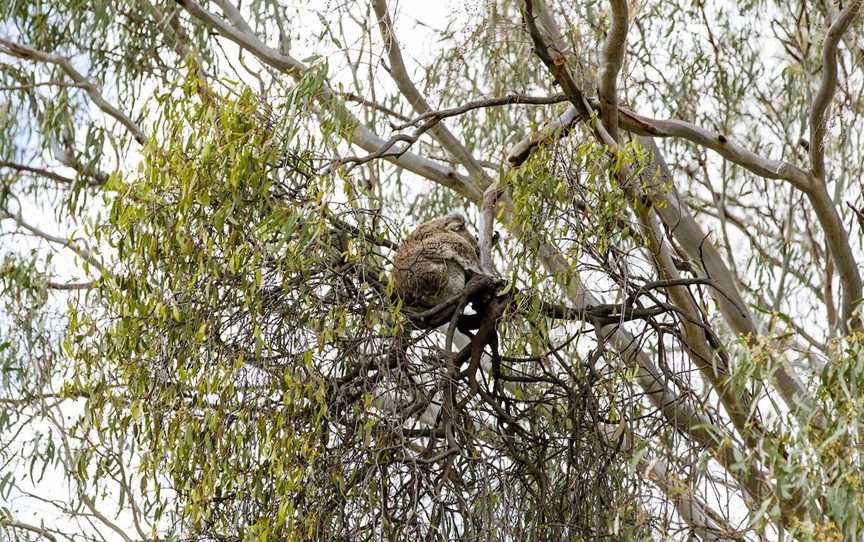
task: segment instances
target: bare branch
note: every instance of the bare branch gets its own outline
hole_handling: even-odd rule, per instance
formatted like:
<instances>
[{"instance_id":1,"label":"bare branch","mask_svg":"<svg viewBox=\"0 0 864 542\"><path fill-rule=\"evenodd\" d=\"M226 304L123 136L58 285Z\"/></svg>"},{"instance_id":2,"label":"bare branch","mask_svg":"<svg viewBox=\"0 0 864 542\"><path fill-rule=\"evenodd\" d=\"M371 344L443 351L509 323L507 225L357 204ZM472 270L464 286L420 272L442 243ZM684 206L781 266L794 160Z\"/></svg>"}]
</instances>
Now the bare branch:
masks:
<instances>
[{"instance_id":1,"label":"bare branch","mask_svg":"<svg viewBox=\"0 0 864 542\"><path fill-rule=\"evenodd\" d=\"M428 124L416 129L412 135L397 133L392 136L373 152L364 156L353 156L341 158L335 161L338 164L346 164L361 165L380 158L399 157L405 154L418 139L420 135L429 130ZM403 142L406 144L398 148L393 147L399 142Z\"/></svg>"},{"instance_id":2,"label":"bare branch","mask_svg":"<svg viewBox=\"0 0 864 542\"><path fill-rule=\"evenodd\" d=\"M622 66L627 35L629 14L627 0L610 0L612 11L612 24L607 36L603 52L603 60L601 69L599 94L602 105L601 111L604 125L613 139L618 141L618 100L616 87L618 74Z\"/></svg>"},{"instance_id":3,"label":"bare branch","mask_svg":"<svg viewBox=\"0 0 864 542\"><path fill-rule=\"evenodd\" d=\"M590 118L590 108L582 91L567 69L566 60L560 53L550 50L545 41L542 33L537 24L536 16L534 12L533 0L525 0L522 6L523 14L523 19L528 29L534 45L535 52L561 86L582 120Z\"/></svg>"},{"instance_id":4,"label":"bare branch","mask_svg":"<svg viewBox=\"0 0 864 542\"><path fill-rule=\"evenodd\" d=\"M420 136L431 130L433 131L442 119L458 115L474 109L510 104L545 104L566 101L566 97L562 95L547 97L536 97L515 95L474 101L463 106L440 111L431 111L394 128L398 130L413 126L423 120L423 124L416 128L411 135L397 133L390 137L379 149L374 152L362 157L357 156L344 158L337 161L338 163L360 165L381 158L402 156L416 143ZM392 148L399 142L404 142L407 144L399 148Z\"/></svg>"},{"instance_id":5,"label":"bare branch","mask_svg":"<svg viewBox=\"0 0 864 542\"><path fill-rule=\"evenodd\" d=\"M114 106L105 100L97 86L74 68L68 59L31 48L25 45L0 38L0 51L13 57L50 63L58 66L76 83L83 88L91 99L102 111L116 120L128 130L140 145L146 144L146 138L140 128L127 116Z\"/></svg>"},{"instance_id":6,"label":"bare branch","mask_svg":"<svg viewBox=\"0 0 864 542\"><path fill-rule=\"evenodd\" d=\"M651 162L647 176L659 176L661 182L650 182L648 190L649 197L664 204L653 206L663 222L693 262L701 267L705 275L715 281L717 287L711 290L711 294L731 329L749 342L760 335L752 316L735 283L733 275L726 265L719 251L688 210L681 202L672 180L672 174L660 150L651 138L642 137L639 142L651 152ZM808 413L813 411L812 401L793 369L781 361L775 372L778 389L791 411L796 412L802 409ZM671 190L650 190L653 186L670 186Z\"/></svg>"},{"instance_id":7,"label":"bare branch","mask_svg":"<svg viewBox=\"0 0 864 542\"><path fill-rule=\"evenodd\" d=\"M395 127L395 129L400 130L416 124L427 119L434 119L441 120L445 118L456 116L475 109L501 106L522 104L529 105L545 105L563 102L569 100L564 94L558 94L550 96L529 96L518 94L512 94L506 96L491 98L481 99L469 102L461 106L437 111L430 111L408 121L404 124Z\"/></svg>"},{"instance_id":8,"label":"bare branch","mask_svg":"<svg viewBox=\"0 0 864 542\"><path fill-rule=\"evenodd\" d=\"M85 290L94 288L96 283L91 281L92 282L66 283L59 283L51 281L48 281L47 286L49 289L69 291L76 290Z\"/></svg>"},{"instance_id":9,"label":"bare branch","mask_svg":"<svg viewBox=\"0 0 864 542\"><path fill-rule=\"evenodd\" d=\"M489 186L484 193L482 204L482 225L479 245L480 249L480 261L481 269L488 273L494 273L494 266L491 252L492 252L494 221L499 197L503 194L505 189L496 182Z\"/></svg>"},{"instance_id":10,"label":"bare branch","mask_svg":"<svg viewBox=\"0 0 864 542\"><path fill-rule=\"evenodd\" d=\"M824 153L827 128L827 116L838 84L837 71L837 52L839 41L860 12L862 4L861 0L853 0L843 10L827 31L823 44L822 69L822 80L818 91L813 100L809 117L809 121L811 137L809 148L811 167L813 175L824 182L825 170Z\"/></svg>"},{"instance_id":11,"label":"bare branch","mask_svg":"<svg viewBox=\"0 0 864 542\"><path fill-rule=\"evenodd\" d=\"M71 185L76 181L74 179L58 174L49 170L26 165L4 160L0 160L0 168L8 168L18 171L30 173L39 176L47 178L62 184Z\"/></svg>"},{"instance_id":12,"label":"bare branch","mask_svg":"<svg viewBox=\"0 0 864 542\"><path fill-rule=\"evenodd\" d=\"M806 193L822 228L839 276L843 291L841 306L842 321L838 322L842 331L861 328L862 324L861 315L855 312L862 302L862 279L849 242L849 236L843 224L840 216L826 187L824 182L815 182L811 190Z\"/></svg>"},{"instance_id":13,"label":"bare branch","mask_svg":"<svg viewBox=\"0 0 864 542\"><path fill-rule=\"evenodd\" d=\"M434 111L411 80L403 60L399 44L396 38L385 0L373 0L372 5L378 19L378 23L390 63L389 73L399 89L416 112L422 115ZM479 186L486 187L491 181L483 169L463 144L443 125L436 123L431 129L432 135L439 141L446 151L453 155L467 170Z\"/></svg>"},{"instance_id":14,"label":"bare branch","mask_svg":"<svg viewBox=\"0 0 864 542\"><path fill-rule=\"evenodd\" d=\"M520 166L527 160L534 148L541 144L547 143L553 140L566 137L574 126L583 119L576 107L570 106L566 111L553 120L549 122L539 130L529 135L513 145L507 155L506 161L509 166L515 168Z\"/></svg>"},{"instance_id":15,"label":"bare branch","mask_svg":"<svg viewBox=\"0 0 864 542\"><path fill-rule=\"evenodd\" d=\"M687 122L675 119L659 120L642 116L622 106L619 110L621 127L630 132L640 135L659 137L679 137L711 149L730 161L756 174L766 178L785 180L802 191L806 191L810 185L809 174L787 162L767 159L739 145L723 134L716 133Z\"/></svg>"},{"instance_id":16,"label":"bare branch","mask_svg":"<svg viewBox=\"0 0 864 542\"><path fill-rule=\"evenodd\" d=\"M18 226L36 236L52 243L58 244L70 250L80 257L86 262L103 272L108 273L107 269L95 258L89 250L68 239L50 234L24 221L20 214L13 214L5 210L0 210L0 220L7 219L13 220Z\"/></svg>"},{"instance_id":17,"label":"bare branch","mask_svg":"<svg viewBox=\"0 0 864 542\"><path fill-rule=\"evenodd\" d=\"M0 525L16 529L28 531L34 533L39 536L53 542L57 542L57 537L47 529L30 524L5 518L0 518Z\"/></svg>"}]
</instances>

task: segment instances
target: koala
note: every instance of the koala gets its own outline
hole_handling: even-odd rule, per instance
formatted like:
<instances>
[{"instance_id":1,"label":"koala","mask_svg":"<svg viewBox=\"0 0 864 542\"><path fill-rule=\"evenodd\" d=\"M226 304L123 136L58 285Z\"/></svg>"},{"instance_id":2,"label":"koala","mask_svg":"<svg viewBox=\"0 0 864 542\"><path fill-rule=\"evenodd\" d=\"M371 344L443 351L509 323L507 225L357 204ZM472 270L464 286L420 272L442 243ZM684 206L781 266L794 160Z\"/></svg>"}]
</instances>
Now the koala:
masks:
<instances>
[{"instance_id":1,"label":"koala","mask_svg":"<svg viewBox=\"0 0 864 542\"><path fill-rule=\"evenodd\" d=\"M465 219L461 214L454 213L421 224L403 241L394 258L395 289L409 307L431 308L463 290L468 278L474 274L480 274L479 251L477 240L466 228Z\"/></svg>"}]
</instances>

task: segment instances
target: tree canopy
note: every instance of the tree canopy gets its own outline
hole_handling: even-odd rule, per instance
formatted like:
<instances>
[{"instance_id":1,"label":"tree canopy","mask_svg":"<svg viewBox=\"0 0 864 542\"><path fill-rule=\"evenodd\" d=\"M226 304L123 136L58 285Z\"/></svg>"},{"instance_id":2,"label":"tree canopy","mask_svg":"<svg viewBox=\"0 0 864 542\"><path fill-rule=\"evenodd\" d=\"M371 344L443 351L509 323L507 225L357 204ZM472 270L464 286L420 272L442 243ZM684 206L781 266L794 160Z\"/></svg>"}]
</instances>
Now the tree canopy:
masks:
<instances>
[{"instance_id":1,"label":"tree canopy","mask_svg":"<svg viewBox=\"0 0 864 542\"><path fill-rule=\"evenodd\" d=\"M864 88L862 0L703 2L497 0L457 3L245 0L0 0L0 370L0 533L12 540L757 540L852 541L864 537L864 343L861 266L864 259ZM473 311L460 313L462 298L424 312L405 303L394 289L391 261L402 239L420 222L452 212L463 213L479 240L486 282L472 284Z\"/></svg>"}]
</instances>

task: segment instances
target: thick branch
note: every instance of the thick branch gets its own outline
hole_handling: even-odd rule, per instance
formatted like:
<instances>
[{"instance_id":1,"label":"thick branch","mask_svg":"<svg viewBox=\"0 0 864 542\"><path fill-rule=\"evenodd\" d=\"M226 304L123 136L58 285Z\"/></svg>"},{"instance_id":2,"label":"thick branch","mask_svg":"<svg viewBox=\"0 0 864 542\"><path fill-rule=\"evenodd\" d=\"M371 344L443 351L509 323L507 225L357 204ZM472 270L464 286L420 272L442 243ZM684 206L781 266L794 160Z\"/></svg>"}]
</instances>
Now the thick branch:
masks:
<instances>
[{"instance_id":1,"label":"thick branch","mask_svg":"<svg viewBox=\"0 0 864 542\"><path fill-rule=\"evenodd\" d=\"M824 183L816 182L810 191L806 193L822 228L839 276L843 291L841 306L842 321L838 323L844 332L850 329L859 329L862 325L861 314L854 314L862 301L862 279L849 242L849 236L843 224L840 216Z\"/></svg>"},{"instance_id":2,"label":"thick branch","mask_svg":"<svg viewBox=\"0 0 864 542\"><path fill-rule=\"evenodd\" d=\"M642 116L624 107L618 107L619 127L638 135L656 137L679 137L711 149L730 161L756 174L768 178L785 180L805 192L810 186L810 177L806 172L787 162L768 159L742 147L721 134L715 133L690 123L678 119L660 120ZM587 119L589 114L583 108L572 106L543 130L524 139L514 146L508 156L508 160L512 166L520 165L528 156L533 148L554 136L564 137L574 125ZM593 102L594 106L599 106L599 102Z\"/></svg>"},{"instance_id":3,"label":"thick branch","mask_svg":"<svg viewBox=\"0 0 864 542\"><path fill-rule=\"evenodd\" d=\"M824 152L829 110L838 84L837 69L837 51L839 42L844 34L861 10L861 0L853 0L845 8L827 31L823 44L822 67L822 80L818 91L813 100L809 117L811 139L809 149L812 173L816 177L824 181L825 171Z\"/></svg>"},{"instance_id":4,"label":"thick branch","mask_svg":"<svg viewBox=\"0 0 864 542\"><path fill-rule=\"evenodd\" d=\"M810 185L810 179L807 173L788 162L773 160L763 157L736 143L723 134L716 133L687 122L675 119L661 120L645 117L621 106L619 110L621 127L630 132L640 135L658 137L678 137L711 149L730 161L756 174L766 178L785 180L802 191L806 191Z\"/></svg>"},{"instance_id":5,"label":"thick branch","mask_svg":"<svg viewBox=\"0 0 864 542\"><path fill-rule=\"evenodd\" d=\"M837 56L838 44L852 23L861 12L862 4L861 0L853 0L843 10L828 30L824 39L822 77L819 89L812 103L809 119L811 138L809 149L812 174L818 180L807 194L823 229L843 287L843 297L841 307L842 315L841 330L860 328L862 324L861 317L854 314L857 307L862 302L862 282L860 274L849 245L848 235L825 187L825 142L830 107L838 84L837 67Z\"/></svg>"},{"instance_id":6,"label":"thick branch","mask_svg":"<svg viewBox=\"0 0 864 542\"><path fill-rule=\"evenodd\" d=\"M492 247L493 241L494 219L496 212L498 200L505 190L496 182L485 190L482 205L482 225L479 245L480 251L480 261L481 269L488 273L493 273Z\"/></svg>"},{"instance_id":7,"label":"thick branch","mask_svg":"<svg viewBox=\"0 0 864 542\"><path fill-rule=\"evenodd\" d=\"M760 334L748 307L739 292L732 273L726 265L718 249L696 221L686 206L681 204L680 198L672 180L672 174L660 150L651 138L641 137L640 142L651 154L651 163L646 172L649 179L647 190L649 197L662 204L653 206L664 224L693 262L700 266L705 275L715 281L717 287L710 292L731 329L748 341L753 340ZM793 369L781 361L775 372L778 389L791 411L796 412L803 407L805 412L812 412L812 402ZM653 188L671 186L671 190Z\"/></svg>"},{"instance_id":8,"label":"thick branch","mask_svg":"<svg viewBox=\"0 0 864 542\"><path fill-rule=\"evenodd\" d=\"M762 177L784 180L807 195L823 229L837 267L844 293L842 302L843 324L857 329L861 324L860 318L854 318L854 312L862 298L862 281L849 242L848 234L823 183L814 182L807 172L787 162L767 159L735 143L724 136L678 119L660 120L644 117L624 107L619 107L619 124L621 128L637 135L656 137L680 137L716 151L725 158ZM514 145L507 158L511 166L517 166L525 161L536 146L555 138L565 137L574 125L588 118L588 114L580 115L580 108L573 106L539 132L531 135Z\"/></svg>"},{"instance_id":9,"label":"thick branch","mask_svg":"<svg viewBox=\"0 0 864 542\"><path fill-rule=\"evenodd\" d=\"M618 100L616 87L618 74L622 66L627 35L629 14L627 0L610 0L612 11L612 24L607 36L603 52L603 61L601 70L599 94L602 105L601 112L604 126L614 140L618 141Z\"/></svg>"},{"instance_id":10,"label":"thick branch","mask_svg":"<svg viewBox=\"0 0 864 542\"><path fill-rule=\"evenodd\" d=\"M72 283L59 283L51 281L48 281L46 285L48 289L67 291L82 290L86 290L91 289L96 287L96 282Z\"/></svg>"},{"instance_id":11,"label":"thick branch","mask_svg":"<svg viewBox=\"0 0 864 542\"><path fill-rule=\"evenodd\" d=\"M555 79L561 86L582 119L590 119L590 110L581 89L577 84L567 69L566 60L561 53L549 49L537 24L537 17L534 13L533 0L525 0L523 4L523 19L528 29L534 45L535 53L547 67Z\"/></svg>"},{"instance_id":12,"label":"thick branch","mask_svg":"<svg viewBox=\"0 0 864 542\"><path fill-rule=\"evenodd\" d=\"M506 157L507 164L512 168L516 168L522 165L528 158L533 150L539 145L547 143L553 140L566 137L574 126L584 118L575 106L569 106L565 112L555 119L547 123L539 130L524 138L512 146Z\"/></svg>"}]
</instances>

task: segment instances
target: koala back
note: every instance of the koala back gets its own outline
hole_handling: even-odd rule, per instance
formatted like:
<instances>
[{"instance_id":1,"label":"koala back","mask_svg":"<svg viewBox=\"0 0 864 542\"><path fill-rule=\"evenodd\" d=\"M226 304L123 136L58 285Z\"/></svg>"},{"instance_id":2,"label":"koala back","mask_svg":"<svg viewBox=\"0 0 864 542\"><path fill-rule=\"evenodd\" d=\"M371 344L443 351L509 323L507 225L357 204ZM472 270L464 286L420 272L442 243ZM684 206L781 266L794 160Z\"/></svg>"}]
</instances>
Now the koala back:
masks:
<instances>
[{"instance_id":1,"label":"koala back","mask_svg":"<svg viewBox=\"0 0 864 542\"><path fill-rule=\"evenodd\" d=\"M479 259L476 241L464 227L464 219L459 215L449 215L421 225L405 239L395 255L393 265L397 291L408 306L432 307L462 290L466 281L466 263L479 267Z\"/></svg>"}]
</instances>

